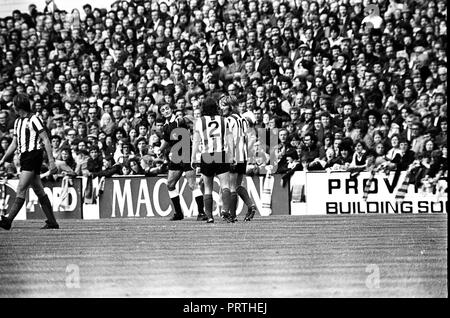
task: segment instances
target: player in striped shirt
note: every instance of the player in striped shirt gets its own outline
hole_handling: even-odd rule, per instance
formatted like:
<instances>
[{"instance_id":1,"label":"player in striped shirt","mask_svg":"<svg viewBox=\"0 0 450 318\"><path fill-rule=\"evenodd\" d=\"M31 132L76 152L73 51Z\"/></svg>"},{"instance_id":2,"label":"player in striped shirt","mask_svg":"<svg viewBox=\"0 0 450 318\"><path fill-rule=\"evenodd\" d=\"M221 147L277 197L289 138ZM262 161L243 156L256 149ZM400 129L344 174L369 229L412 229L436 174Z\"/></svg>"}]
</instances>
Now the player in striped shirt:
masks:
<instances>
[{"instance_id":1,"label":"player in striped shirt","mask_svg":"<svg viewBox=\"0 0 450 318\"><path fill-rule=\"evenodd\" d=\"M163 133L162 144L160 149L162 153L167 149L169 153L168 177L167 184L169 196L172 202L175 212L171 220L175 221L184 219L184 215L181 208L178 189L176 189L176 185L184 172L189 187L193 191L193 196L197 204L198 209L197 220L201 221L207 219L204 212L203 199L203 195L199 187L196 182L196 175L191 166L190 157L191 150L190 125L184 118L176 117L171 107L167 104L162 104L159 109L162 116L167 119L163 127ZM181 140L178 139L181 134Z\"/></svg>"},{"instance_id":2,"label":"player in striped shirt","mask_svg":"<svg viewBox=\"0 0 450 318\"><path fill-rule=\"evenodd\" d=\"M236 213L238 196L239 195L247 206L248 210L246 215L243 221L249 221L254 217L256 210L256 205L251 199L245 187L241 185L244 177L246 174L248 154L248 143L247 136L249 132L248 127L248 123L246 119L235 111L237 107L238 102L235 96L225 96L219 100L219 104L222 114L228 121L233 136L233 140L235 147L235 162L231 165L230 172L230 214L223 217L228 221L234 222L237 221Z\"/></svg>"},{"instance_id":3,"label":"player in striped shirt","mask_svg":"<svg viewBox=\"0 0 450 318\"><path fill-rule=\"evenodd\" d=\"M31 186L37 196L43 211L47 217L46 224L42 229L58 229L59 227L54 215L52 206L50 201L44 190L40 177L40 172L43 161L43 149L41 149L41 140L43 143L48 157L49 165L49 169L51 173L56 173L57 169L55 162L49 137L40 118L36 115L32 113L29 98L24 94L19 94L13 98L13 102L16 112L19 116L15 121L13 139L4 156L0 160L0 165L18 149L20 156L20 166L21 172L19 178L19 183L16 192L16 197L7 217L1 216L0 227L9 230L14 219L24 204L26 191Z\"/></svg>"},{"instance_id":4,"label":"player in striped shirt","mask_svg":"<svg viewBox=\"0 0 450 318\"><path fill-rule=\"evenodd\" d=\"M196 121L194 129L194 143L191 158L192 165L197 165L199 162L197 154L200 153L200 170L204 185L204 202L205 212L207 216L207 223L213 223L214 219L212 214L213 204L213 196L212 198L214 176L218 176L222 192L223 209L228 213L230 202L229 177L230 163L234 155L234 148L232 135L227 122L219 113L218 105L214 99L210 98L204 100L202 116Z\"/></svg>"}]
</instances>

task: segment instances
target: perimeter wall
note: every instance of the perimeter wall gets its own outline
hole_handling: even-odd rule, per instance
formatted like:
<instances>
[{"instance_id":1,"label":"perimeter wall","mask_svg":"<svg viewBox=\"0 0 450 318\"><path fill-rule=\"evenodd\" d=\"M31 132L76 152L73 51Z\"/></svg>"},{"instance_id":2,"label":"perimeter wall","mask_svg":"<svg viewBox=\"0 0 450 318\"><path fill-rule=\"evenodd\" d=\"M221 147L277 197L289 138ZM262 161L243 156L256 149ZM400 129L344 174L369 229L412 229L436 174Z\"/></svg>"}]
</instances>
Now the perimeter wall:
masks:
<instances>
[{"instance_id":1,"label":"perimeter wall","mask_svg":"<svg viewBox=\"0 0 450 318\"><path fill-rule=\"evenodd\" d=\"M281 184L281 175L275 175L272 192L271 209L262 208L265 176L245 177L244 185L257 206L258 211L256 218L271 215L317 215L340 214L344 215L357 214L448 213L447 180L441 180L438 187L446 191L439 193L425 192L410 184L403 200L396 200L396 195L404 180L405 173L401 174L397 184L393 184L394 173L387 175L383 173L377 174L372 182L368 192L367 200L363 200L364 189L369 179L369 173L362 173L352 179L349 172L296 172L284 188ZM61 182L44 182L45 189L52 203L57 219L137 218L142 217L170 217L173 213L167 190L167 180L164 176L152 177L135 176L131 177L114 177L105 179L103 192L99 191L99 178L93 179L94 199L93 204L86 204L84 197L87 178L79 177L73 179L65 199L61 200L62 189ZM37 198L31 188L26 195L26 202L16 219L43 219L44 215L39 205ZM178 190L181 194L181 205L186 217L196 217L196 205L186 181L183 177L179 182ZM13 202L18 181L13 179L6 182L6 200L0 199L0 208L8 208ZM220 199L218 179L215 179L214 200L214 215L219 215L221 203ZM245 215L246 211L243 201L239 199L237 215Z\"/></svg>"}]
</instances>

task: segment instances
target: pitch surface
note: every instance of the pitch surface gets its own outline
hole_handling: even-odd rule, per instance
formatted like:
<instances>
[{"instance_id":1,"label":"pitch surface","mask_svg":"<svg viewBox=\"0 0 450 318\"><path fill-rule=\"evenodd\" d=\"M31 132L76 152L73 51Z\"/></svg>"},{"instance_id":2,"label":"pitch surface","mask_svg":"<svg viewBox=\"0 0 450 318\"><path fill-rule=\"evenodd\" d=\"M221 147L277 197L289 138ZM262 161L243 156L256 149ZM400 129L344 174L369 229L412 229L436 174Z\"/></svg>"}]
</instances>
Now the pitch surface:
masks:
<instances>
[{"instance_id":1,"label":"pitch surface","mask_svg":"<svg viewBox=\"0 0 450 318\"><path fill-rule=\"evenodd\" d=\"M255 219L247 223L228 224L218 219L213 226L190 219L176 222L161 218L136 219L60 220L61 230L40 230L43 221L16 221L11 232L0 230L0 297L214 297L447 297L447 215L355 215L351 216L275 216Z\"/></svg>"}]
</instances>

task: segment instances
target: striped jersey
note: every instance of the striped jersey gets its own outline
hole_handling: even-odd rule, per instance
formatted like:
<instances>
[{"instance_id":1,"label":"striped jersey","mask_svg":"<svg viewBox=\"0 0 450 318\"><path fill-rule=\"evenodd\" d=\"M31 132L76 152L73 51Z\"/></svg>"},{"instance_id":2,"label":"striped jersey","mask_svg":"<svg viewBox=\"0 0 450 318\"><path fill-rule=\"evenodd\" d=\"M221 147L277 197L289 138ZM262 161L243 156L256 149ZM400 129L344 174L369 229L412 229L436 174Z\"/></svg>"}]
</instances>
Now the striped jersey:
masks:
<instances>
[{"instance_id":1,"label":"striped jersey","mask_svg":"<svg viewBox=\"0 0 450 318\"><path fill-rule=\"evenodd\" d=\"M41 149L39 134L45 130L42 120L35 114L31 114L25 117L19 117L15 120L14 127L14 135L17 139L18 148L20 153L28 152Z\"/></svg>"},{"instance_id":2,"label":"striped jersey","mask_svg":"<svg viewBox=\"0 0 450 318\"><path fill-rule=\"evenodd\" d=\"M232 132L234 141L236 158L235 158L237 162L242 162L246 161L248 157L247 148L247 142L248 124L247 120L237 113L232 113L227 119L229 123L230 131Z\"/></svg>"},{"instance_id":3,"label":"striped jersey","mask_svg":"<svg viewBox=\"0 0 450 318\"><path fill-rule=\"evenodd\" d=\"M227 151L226 147L225 138L226 134L229 129L228 126L228 122L222 117L217 115L215 116L203 116L196 121L195 126L195 130L199 133L201 140L201 153L218 153Z\"/></svg>"}]
</instances>

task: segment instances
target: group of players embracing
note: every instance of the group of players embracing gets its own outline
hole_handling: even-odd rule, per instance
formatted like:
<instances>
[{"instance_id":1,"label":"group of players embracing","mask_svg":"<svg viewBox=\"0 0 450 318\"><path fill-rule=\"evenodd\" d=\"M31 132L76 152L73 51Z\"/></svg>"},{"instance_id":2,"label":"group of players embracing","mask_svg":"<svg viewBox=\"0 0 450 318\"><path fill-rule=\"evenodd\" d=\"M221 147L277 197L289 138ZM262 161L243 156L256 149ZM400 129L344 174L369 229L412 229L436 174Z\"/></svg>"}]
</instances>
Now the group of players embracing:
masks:
<instances>
[{"instance_id":1,"label":"group of players embracing","mask_svg":"<svg viewBox=\"0 0 450 318\"><path fill-rule=\"evenodd\" d=\"M168 105L161 105L159 110L165 120L161 150L169 153L168 179L167 183L168 191L174 210L171 220L182 220L184 216L180 203L179 194L176 185L183 173L192 192L198 208L197 220L209 223L214 223L213 210L213 188L215 175L219 178L222 205L221 210L221 217L230 224L238 220L236 215L238 196L244 201L248 208L244 221L252 220L256 211L256 206L250 197L242 182L246 173L248 150L248 128L251 120L243 116L236 111L238 102L235 96L222 95L217 99L207 98L202 105L202 115L193 122L185 118L175 116L173 109ZM201 182L196 181L197 171L201 174Z\"/></svg>"}]
</instances>

